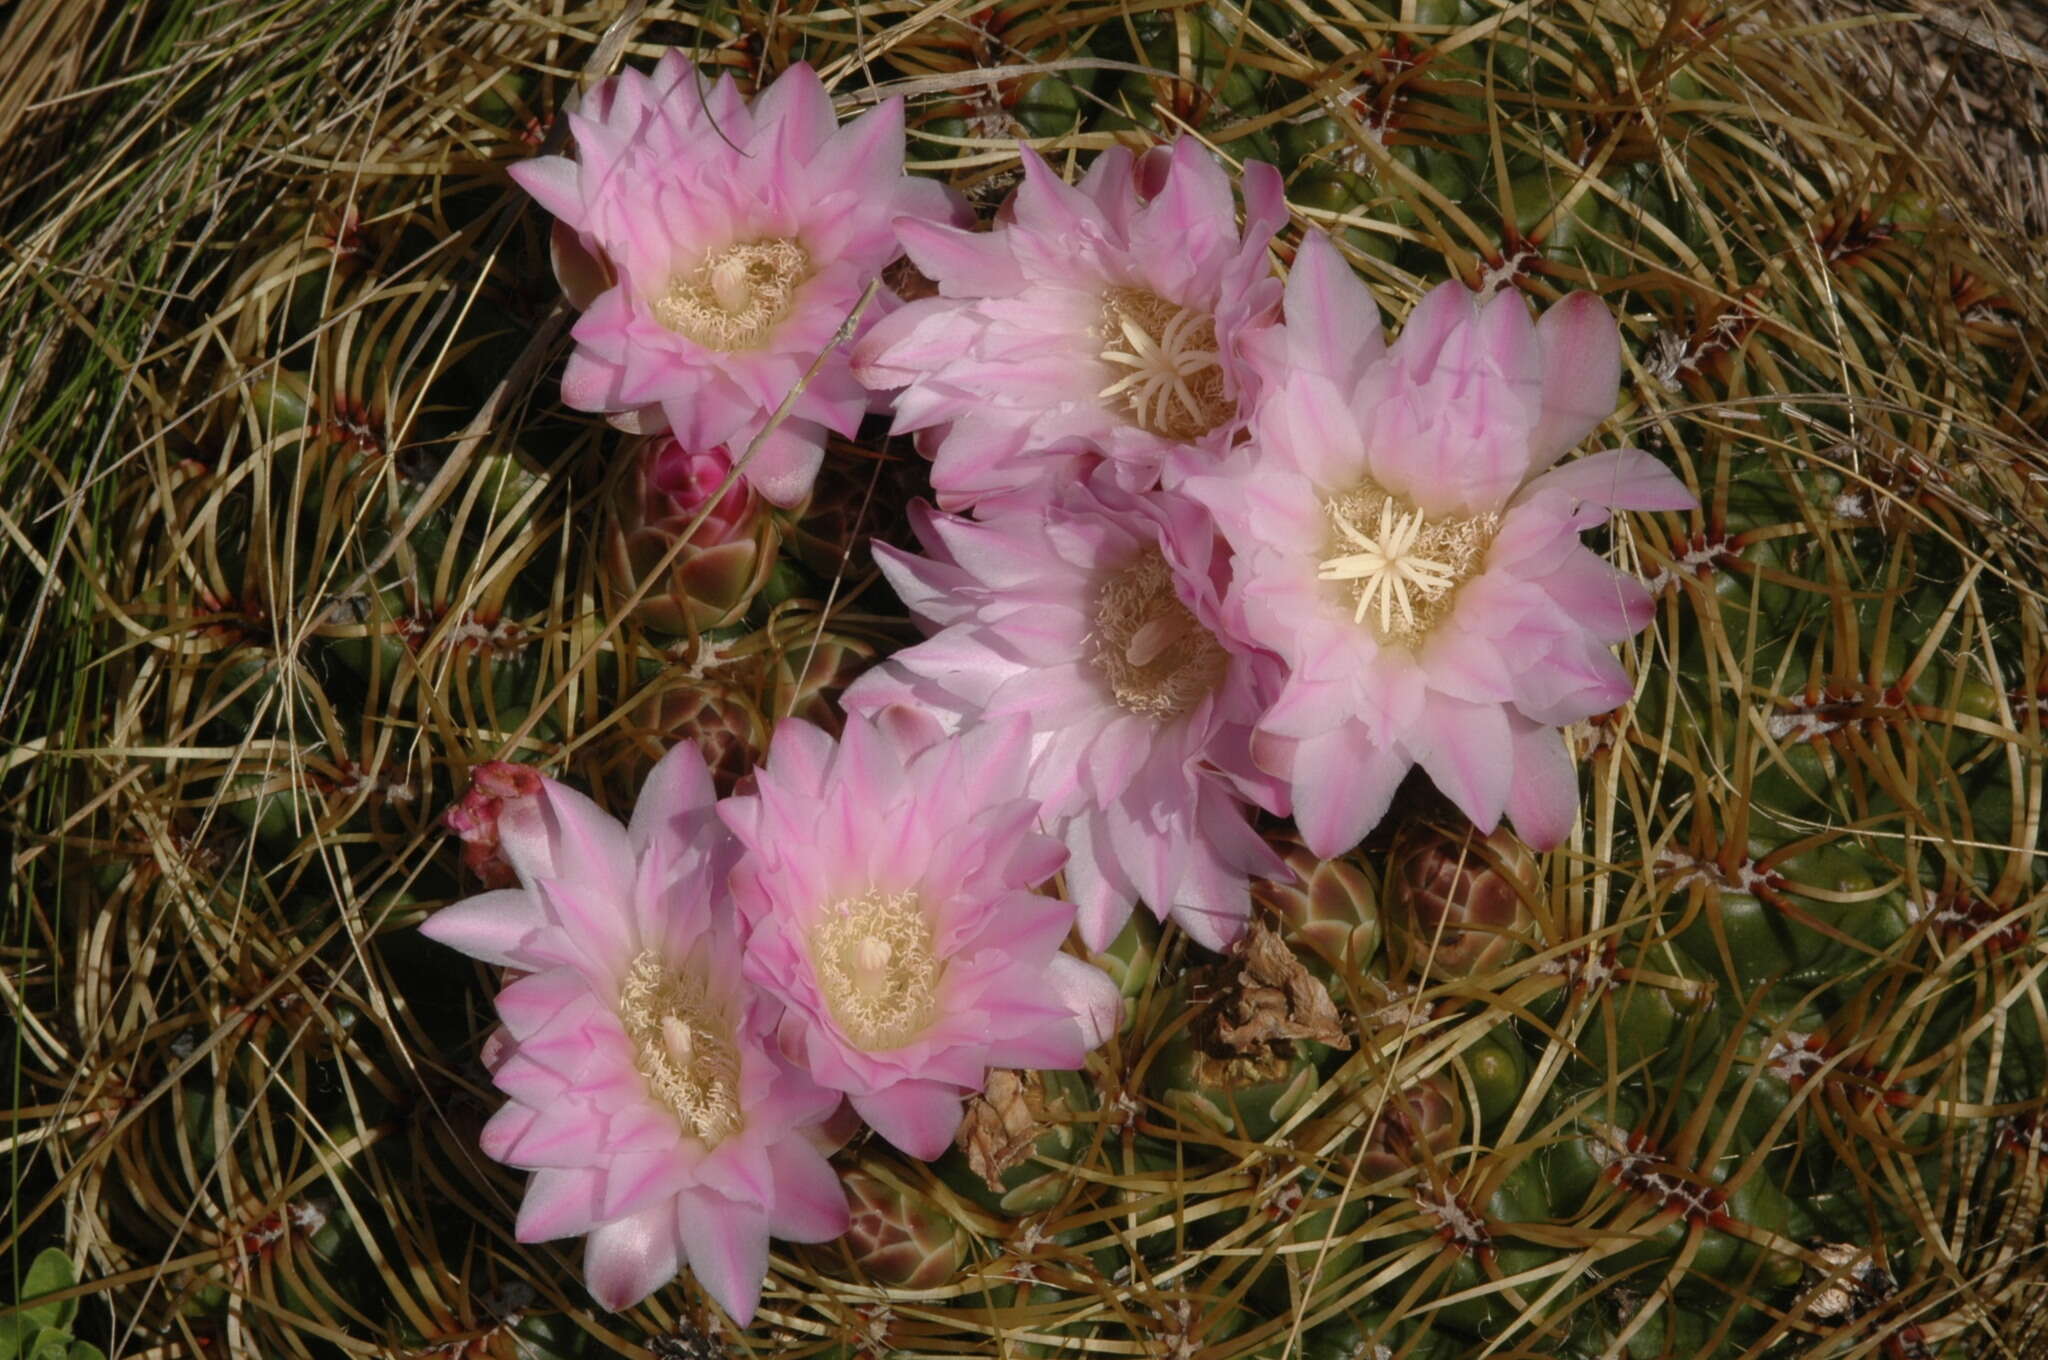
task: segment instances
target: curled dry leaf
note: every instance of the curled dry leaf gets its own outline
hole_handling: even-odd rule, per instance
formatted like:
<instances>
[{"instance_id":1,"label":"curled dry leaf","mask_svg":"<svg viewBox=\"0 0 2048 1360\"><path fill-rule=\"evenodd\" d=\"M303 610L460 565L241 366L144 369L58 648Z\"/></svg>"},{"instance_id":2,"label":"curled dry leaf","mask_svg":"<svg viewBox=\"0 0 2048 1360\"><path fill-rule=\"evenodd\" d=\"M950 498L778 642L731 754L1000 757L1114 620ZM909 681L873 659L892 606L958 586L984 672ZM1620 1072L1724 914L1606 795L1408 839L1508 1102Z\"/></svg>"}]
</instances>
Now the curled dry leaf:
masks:
<instances>
[{"instance_id":1,"label":"curled dry leaf","mask_svg":"<svg viewBox=\"0 0 2048 1360\"><path fill-rule=\"evenodd\" d=\"M1237 989L1217 999L1217 1037L1223 1045L1243 1052L1284 1040L1304 1039L1347 1050L1351 1042L1342 1029L1340 1017L1325 985L1313 976L1287 946L1281 936L1262 921L1254 921L1241 948Z\"/></svg>"},{"instance_id":2,"label":"curled dry leaf","mask_svg":"<svg viewBox=\"0 0 2048 1360\"><path fill-rule=\"evenodd\" d=\"M999 1193L1005 1189L1001 1176L1028 1158L1038 1138L1054 1125L1047 1114L1042 1077L1036 1072L998 1069L990 1071L985 1091L966 1100L965 1113L956 1139L972 1170L983 1178L990 1190Z\"/></svg>"},{"instance_id":3,"label":"curled dry leaf","mask_svg":"<svg viewBox=\"0 0 2048 1360\"><path fill-rule=\"evenodd\" d=\"M938 296L939 292L938 284L920 270L912 260L905 256L882 271L883 285L905 303Z\"/></svg>"}]
</instances>

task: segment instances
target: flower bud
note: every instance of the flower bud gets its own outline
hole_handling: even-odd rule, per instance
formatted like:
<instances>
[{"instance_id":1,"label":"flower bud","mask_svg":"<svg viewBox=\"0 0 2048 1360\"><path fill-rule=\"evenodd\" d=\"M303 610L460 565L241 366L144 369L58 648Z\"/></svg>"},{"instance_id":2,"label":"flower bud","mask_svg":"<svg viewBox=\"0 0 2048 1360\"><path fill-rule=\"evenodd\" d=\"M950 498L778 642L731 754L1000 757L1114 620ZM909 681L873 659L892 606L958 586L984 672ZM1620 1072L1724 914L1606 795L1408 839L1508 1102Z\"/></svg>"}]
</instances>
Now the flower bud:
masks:
<instances>
[{"instance_id":1,"label":"flower bud","mask_svg":"<svg viewBox=\"0 0 2048 1360\"><path fill-rule=\"evenodd\" d=\"M1461 1106L1446 1078L1432 1075L1389 1095L1372 1123L1359 1164L1359 1179L1367 1185L1394 1177L1410 1166L1425 1166L1457 1144L1462 1133Z\"/></svg>"},{"instance_id":2,"label":"flower bud","mask_svg":"<svg viewBox=\"0 0 2048 1360\"><path fill-rule=\"evenodd\" d=\"M463 841L462 862L487 888L510 888L517 880L513 870L500 851L498 819L506 801L536 796L541 790L541 775L529 766L493 760L474 767L469 791L442 815L444 827Z\"/></svg>"},{"instance_id":3,"label":"flower bud","mask_svg":"<svg viewBox=\"0 0 2048 1360\"><path fill-rule=\"evenodd\" d=\"M871 1281L911 1289L931 1288L952 1279L961 1261L961 1241L957 1225L935 1204L923 1196L897 1188L864 1171L850 1170L842 1175L851 1210L851 1223L845 1239L856 1263Z\"/></svg>"},{"instance_id":4,"label":"flower bud","mask_svg":"<svg viewBox=\"0 0 2048 1360\"><path fill-rule=\"evenodd\" d=\"M1284 924L1281 933L1319 979L1328 984L1359 977L1369 969L1379 944L1380 918L1377 892L1355 854L1322 860L1292 837L1284 834L1270 839L1293 875L1292 881L1254 880L1251 890L1255 901L1273 910Z\"/></svg>"},{"instance_id":5,"label":"flower bud","mask_svg":"<svg viewBox=\"0 0 2048 1360\"><path fill-rule=\"evenodd\" d=\"M1526 946L1530 920L1527 904L1540 888L1540 868L1532 852L1504 827L1485 837L1468 827L1463 834L1418 826L1406 829L1395 845L1388 875L1384 923L1393 963L1411 976L1454 977L1479 974L1501 966Z\"/></svg>"},{"instance_id":6,"label":"flower bud","mask_svg":"<svg viewBox=\"0 0 2048 1360\"><path fill-rule=\"evenodd\" d=\"M720 796L728 795L768 748L770 723L758 704L738 687L702 682L667 689L654 700L647 720L662 743L688 742L696 746L703 756Z\"/></svg>"},{"instance_id":7,"label":"flower bud","mask_svg":"<svg viewBox=\"0 0 2048 1360\"><path fill-rule=\"evenodd\" d=\"M634 612L645 625L668 632L687 633L733 622L759 591L773 565L778 534L748 484L731 476L734 461L724 447L694 452L665 434L642 443L615 499L607 556L615 592L626 599L646 587Z\"/></svg>"}]
</instances>

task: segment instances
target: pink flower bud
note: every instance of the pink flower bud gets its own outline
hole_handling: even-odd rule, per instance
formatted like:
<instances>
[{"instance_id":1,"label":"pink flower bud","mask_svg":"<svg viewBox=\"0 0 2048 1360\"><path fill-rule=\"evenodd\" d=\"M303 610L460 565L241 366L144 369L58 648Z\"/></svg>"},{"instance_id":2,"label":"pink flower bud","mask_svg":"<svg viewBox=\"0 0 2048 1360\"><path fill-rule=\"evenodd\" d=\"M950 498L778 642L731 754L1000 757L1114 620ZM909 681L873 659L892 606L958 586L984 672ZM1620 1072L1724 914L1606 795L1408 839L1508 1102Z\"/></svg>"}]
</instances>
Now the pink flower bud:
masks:
<instances>
[{"instance_id":1,"label":"pink flower bud","mask_svg":"<svg viewBox=\"0 0 2048 1360\"><path fill-rule=\"evenodd\" d=\"M638 597L635 612L643 623L666 632L683 633L728 623L742 614L773 568L779 536L757 493L742 479L727 484L735 463L727 446L694 450L668 434L641 443L631 472L618 486L606 561L620 600Z\"/></svg>"},{"instance_id":2,"label":"pink flower bud","mask_svg":"<svg viewBox=\"0 0 2048 1360\"><path fill-rule=\"evenodd\" d=\"M537 770L521 764L491 761L473 768L471 789L443 814L444 827L463 841L462 864L489 888L509 887L516 882L516 874L501 852L498 822L505 803L512 800L533 797L541 791L541 777Z\"/></svg>"},{"instance_id":3,"label":"pink flower bud","mask_svg":"<svg viewBox=\"0 0 2048 1360\"><path fill-rule=\"evenodd\" d=\"M707 505L712 506L690 541L700 548L738 540L748 532L756 498L744 480L735 478L722 496L717 493L733 470L733 458L724 446L692 453L671 436L662 436L645 447L640 456L643 501L648 525L681 534Z\"/></svg>"}]
</instances>

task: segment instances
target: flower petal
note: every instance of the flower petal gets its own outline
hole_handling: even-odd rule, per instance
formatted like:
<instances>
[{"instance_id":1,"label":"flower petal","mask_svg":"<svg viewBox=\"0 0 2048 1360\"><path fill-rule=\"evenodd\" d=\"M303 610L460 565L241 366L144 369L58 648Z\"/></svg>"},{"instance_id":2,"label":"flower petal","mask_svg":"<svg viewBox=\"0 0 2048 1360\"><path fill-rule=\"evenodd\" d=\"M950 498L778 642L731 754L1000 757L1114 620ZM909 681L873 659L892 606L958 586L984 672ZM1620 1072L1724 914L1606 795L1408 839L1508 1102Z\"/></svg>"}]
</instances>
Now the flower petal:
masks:
<instances>
[{"instance_id":1,"label":"flower petal","mask_svg":"<svg viewBox=\"0 0 2048 1360\"><path fill-rule=\"evenodd\" d=\"M961 1090L956 1086L908 1078L872 1094L854 1094L849 1097L854 1108L878 1135L910 1156L929 1161L941 1155L952 1142L963 1114Z\"/></svg>"},{"instance_id":2,"label":"flower petal","mask_svg":"<svg viewBox=\"0 0 2048 1360\"><path fill-rule=\"evenodd\" d=\"M419 928L427 937L492 965L532 969L537 960L528 947L540 936L551 929L551 921L527 889L513 888L485 892L454 902L434 912Z\"/></svg>"},{"instance_id":3,"label":"flower petal","mask_svg":"<svg viewBox=\"0 0 2048 1360\"><path fill-rule=\"evenodd\" d=\"M643 852L656 837L678 835L697 824L718 799L700 749L691 741L677 743L656 765L643 784L627 831L635 853Z\"/></svg>"},{"instance_id":4,"label":"flower petal","mask_svg":"<svg viewBox=\"0 0 2048 1360\"><path fill-rule=\"evenodd\" d=\"M533 1035L572 1007L589 1002L589 984L575 968L561 967L518 978L499 991L494 1004L511 1037L522 1041Z\"/></svg>"},{"instance_id":5,"label":"flower petal","mask_svg":"<svg viewBox=\"0 0 2048 1360\"><path fill-rule=\"evenodd\" d=\"M770 1229L766 1211L733 1202L706 1191L685 1191L677 1197L674 1210L676 1231L681 1240L685 1259L700 1286L742 1327L751 1323L767 1273Z\"/></svg>"},{"instance_id":6,"label":"flower petal","mask_svg":"<svg viewBox=\"0 0 2048 1360\"><path fill-rule=\"evenodd\" d=\"M1498 704L1473 704L1432 693L1419 729L1405 742L1436 785L1483 833L1492 831L1504 810L1512 780L1513 764L1509 749L1509 726L1506 711Z\"/></svg>"},{"instance_id":7,"label":"flower petal","mask_svg":"<svg viewBox=\"0 0 2048 1360\"><path fill-rule=\"evenodd\" d=\"M1001 233L968 230L909 217L897 219L895 226L908 256L918 269L938 283L942 298L1005 296L1022 290L1026 281Z\"/></svg>"},{"instance_id":8,"label":"flower petal","mask_svg":"<svg viewBox=\"0 0 2048 1360\"><path fill-rule=\"evenodd\" d=\"M532 1173L515 1222L515 1238L522 1242L536 1242L584 1234L598 1223L598 1208L603 1178L595 1169L541 1169Z\"/></svg>"},{"instance_id":9,"label":"flower petal","mask_svg":"<svg viewBox=\"0 0 2048 1360\"><path fill-rule=\"evenodd\" d=\"M585 1248L585 1278L593 1296L604 1307L614 1312L630 1308L676 1277L681 1257L673 1203L665 1199L630 1215L597 1225L590 1231Z\"/></svg>"},{"instance_id":10,"label":"flower petal","mask_svg":"<svg viewBox=\"0 0 2048 1360\"><path fill-rule=\"evenodd\" d=\"M534 158L512 165L508 172L513 180L554 217L577 227L584 225L585 201L580 186L580 174L575 162L563 156L546 156Z\"/></svg>"},{"instance_id":11,"label":"flower petal","mask_svg":"<svg viewBox=\"0 0 2048 1360\"><path fill-rule=\"evenodd\" d=\"M1115 1035L1121 1023L1123 1007L1121 993L1115 983L1103 970L1062 952L1053 956L1046 965L1046 986L1073 1014L1080 1026L1083 1048L1092 1051Z\"/></svg>"},{"instance_id":12,"label":"flower petal","mask_svg":"<svg viewBox=\"0 0 2048 1360\"><path fill-rule=\"evenodd\" d=\"M811 421L792 418L751 438L743 457L742 469L749 485L771 504L787 509L801 504L809 493L823 459L824 427Z\"/></svg>"},{"instance_id":13,"label":"flower petal","mask_svg":"<svg viewBox=\"0 0 2048 1360\"><path fill-rule=\"evenodd\" d=\"M1557 570L1541 580L1540 585L1572 621L1603 641L1618 641L1635 635L1650 621L1655 608L1646 586L1638 579L1615 568L1581 547Z\"/></svg>"},{"instance_id":14,"label":"flower petal","mask_svg":"<svg viewBox=\"0 0 2048 1360\"><path fill-rule=\"evenodd\" d=\"M1335 858L1358 844L1384 816L1396 789L1413 762L1398 748L1376 746L1366 737L1362 727L1354 723L1295 745L1290 773L1296 821L1306 846L1321 859Z\"/></svg>"},{"instance_id":15,"label":"flower petal","mask_svg":"<svg viewBox=\"0 0 2048 1360\"><path fill-rule=\"evenodd\" d=\"M776 128L776 144L773 154L791 163L809 162L837 129L838 122L831 100L814 70L806 62L796 62L785 68L779 77L758 94L752 109L756 129Z\"/></svg>"},{"instance_id":16,"label":"flower petal","mask_svg":"<svg viewBox=\"0 0 2048 1360\"><path fill-rule=\"evenodd\" d=\"M1537 324L1543 367L1542 414L1530 438L1530 473L1541 472L1592 432L1614 410L1621 382L1620 334L1609 308L1595 294L1580 292L1569 295L1548 309Z\"/></svg>"},{"instance_id":17,"label":"flower petal","mask_svg":"<svg viewBox=\"0 0 2048 1360\"><path fill-rule=\"evenodd\" d=\"M824 1155L803 1137L794 1135L782 1138L767 1149L772 1168L776 1200L769 1214L769 1227L774 1237L797 1242L824 1242L841 1235L848 1227L848 1207L841 1180Z\"/></svg>"},{"instance_id":18,"label":"flower petal","mask_svg":"<svg viewBox=\"0 0 2048 1360\"><path fill-rule=\"evenodd\" d=\"M1384 353L1385 344L1376 301L1325 233L1316 230L1307 234L1287 279L1284 317L1290 361L1298 368L1311 368L1335 380L1352 379Z\"/></svg>"},{"instance_id":19,"label":"flower petal","mask_svg":"<svg viewBox=\"0 0 2048 1360\"><path fill-rule=\"evenodd\" d=\"M1520 494L1522 498L1545 492L1563 492L1589 503L1615 509L1640 510L1684 510L1697 508L1698 500L1671 471L1649 453L1635 449L1618 449L1591 454L1554 468L1527 485Z\"/></svg>"},{"instance_id":20,"label":"flower petal","mask_svg":"<svg viewBox=\"0 0 2048 1360\"><path fill-rule=\"evenodd\" d=\"M1266 394L1258 415L1258 437L1270 458L1301 473L1316 486L1329 490L1347 490L1358 483L1366 463L1364 441L1347 403L1334 384L1317 373L1298 373L1282 386Z\"/></svg>"},{"instance_id":21,"label":"flower petal","mask_svg":"<svg viewBox=\"0 0 2048 1360\"><path fill-rule=\"evenodd\" d=\"M592 874L590 878L540 880L534 888L566 934L598 971L618 975L642 946L635 913L631 909L634 889L631 879L621 888Z\"/></svg>"},{"instance_id":22,"label":"flower petal","mask_svg":"<svg viewBox=\"0 0 2048 1360\"><path fill-rule=\"evenodd\" d=\"M1513 774L1506 810L1518 836L1536 850L1548 850L1564 843L1578 814L1578 784L1566 743L1557 729L1511 719Z\"/></svg>"},{"instance_id":23,"label":"flower petal","mask_svg":"<svg viewBox=\"0 0 2048 1360\"><path fill-rule=\"evenodd\" d=\"M633 852L624 827L582 793L545 778L538 799L508 801L500 812L500 839L503 853L525 882L559 875L560 866L574 866L573 872L592 875L597 881L622 893L630 887ZM527 804L538 804L542 813L537 837L528 833L524 815Z\"/></svg>"}]
</instances>

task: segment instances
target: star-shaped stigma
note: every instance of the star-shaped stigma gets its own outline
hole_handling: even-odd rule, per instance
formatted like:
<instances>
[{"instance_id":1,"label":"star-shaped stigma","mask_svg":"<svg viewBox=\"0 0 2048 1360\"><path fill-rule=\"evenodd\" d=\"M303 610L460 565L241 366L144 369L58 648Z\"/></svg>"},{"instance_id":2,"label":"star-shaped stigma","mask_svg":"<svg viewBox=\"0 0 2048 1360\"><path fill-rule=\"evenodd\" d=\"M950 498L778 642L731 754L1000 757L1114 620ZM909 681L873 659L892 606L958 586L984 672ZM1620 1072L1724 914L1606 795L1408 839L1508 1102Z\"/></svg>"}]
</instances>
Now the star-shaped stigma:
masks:
<instances>
[{"instance_id":1,"label":"star-shaped stigma","mask_svg":"<svg viewBox=\"0 0 2048 1360\"><path fill-rule=\"evenodd\" d=\"M1221 362L1212 318L1200 312L1176 306L1142 290L1118 289L1106 300L1110 332L1099 359L1130 371L1100 391L1101 399L1123 396L1138 427L1169 438L1194 438L1214 428L1227 412L1223 409Z\"/></svg>"},{"instance_id":2,"label":"star-shaped stigma","mask_svg":"<svg viewBox=\"0 0 2048 1360\"><path fill-rule=\"evenodd\" d=\"M1416 629L1418 622L1412 593L1430 600L1457 584L1456 564L1420 555L1414 551L1425 527L1421 510L1397 514L1392 497L1381 502L1377 537L1369 536L1340 511L1332 514L1337 530L1360 551L1324 559L1317 574L1321 580L1360 582L1353 622L1363 622L1377 602L1379 630L1384 635L1393 633L1395 609L1399 610L1404 630Z\"/></svg>"}]
</instances>

